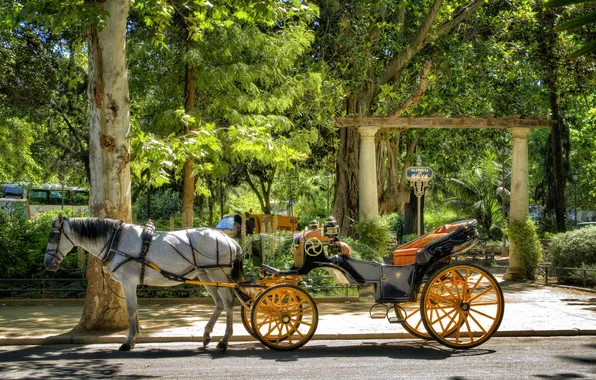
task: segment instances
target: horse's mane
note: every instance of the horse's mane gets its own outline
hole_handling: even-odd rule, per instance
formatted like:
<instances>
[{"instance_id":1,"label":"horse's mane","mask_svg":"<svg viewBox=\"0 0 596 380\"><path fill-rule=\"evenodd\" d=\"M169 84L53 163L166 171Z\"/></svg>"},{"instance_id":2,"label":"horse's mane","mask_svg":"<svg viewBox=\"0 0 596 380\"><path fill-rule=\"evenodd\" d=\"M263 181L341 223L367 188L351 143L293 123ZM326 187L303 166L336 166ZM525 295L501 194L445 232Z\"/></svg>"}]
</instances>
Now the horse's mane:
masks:
<instances>
[{"instance_id":1,"label":"horse's mane","mask_svg":"<svg viewBox=\"0 0 596 380\"><path fill-rule=\"evenodd\" d=\"M74 233L78 234L80 238L90 241L96 240L102 238L111 236L120 224L120 222L115 220L110 219L88 218L72 218L68 219L70 227Z\"/></svg>"}]
</instances>

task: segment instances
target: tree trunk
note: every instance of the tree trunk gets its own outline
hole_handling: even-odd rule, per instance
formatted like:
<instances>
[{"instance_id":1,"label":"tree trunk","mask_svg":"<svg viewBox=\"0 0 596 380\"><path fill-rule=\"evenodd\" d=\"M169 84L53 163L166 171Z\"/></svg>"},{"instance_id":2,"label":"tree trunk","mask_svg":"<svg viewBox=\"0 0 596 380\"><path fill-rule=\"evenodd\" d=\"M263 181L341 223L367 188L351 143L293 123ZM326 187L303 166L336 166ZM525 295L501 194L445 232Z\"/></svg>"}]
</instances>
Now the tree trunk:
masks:
<instances>
[{"instance_id":1,"label":"tree trunk","mask_svg":"<svg viewBox=\"0 0 596 380\"><path fill-rule=\"evenodd\" d=\"M547 150L547 159L550 159L550 165L552 177L552 183L549 187L550 198L554 201L554 209L556 218L557 232L566 232L567 215L566 210L565 190L566 184L566 164L564 146L568 146L568 132L560 114L557 84L557 70L558 58L555 54L557 39L556 33L553 30L555 22L555 16L554 12L550 10L542 11L542 20L544 36L540 44L541 57L544 69L545 81L549 94L549 104L551 111L550 125L551 123L549 142L551 146Z\"/></svg>"},{"instance_id":2,"label":"tree trunk","mask_svg":"<svg viewBox=\"0 0 596 380\"><path fill-rule=\"evenodd\" d=\"M130 156L127 135L130 129L129 112L129 97L125 51L126 26L129 7L129 1L107 0L96 4L100 9L108 12L104 27L100 30L94 26L90 28L88 41L89 81L88 93L90 106L89 128L90 170L90 208L93 217L120 219L131 223L130 174ZM79 331L98 330L122 330L128 326L127 313L120 286L106 275L105 282L101 262L94 257L90 257L87 270L88 286L82 318L75 329Z\"/></svg>"},{"instance_id":3,"label":"tree trunk","mask_svg":"<svg viewBox=\"0 0 596 380\"><path fill-rule=\"evenodd\" d=\"M182 228L189 228L193 227L194 217L194 200L196 189L196 177L193 173L194 169L194 158L190 155L185 162L183 170L183 183L182 206ZM195 67L187 62L185 78L185 113L190 114L194 109L194 101L196 88L195 73ZM190 42L188 42L187 49L190 47Z\"/></svg>"}]
</instances>

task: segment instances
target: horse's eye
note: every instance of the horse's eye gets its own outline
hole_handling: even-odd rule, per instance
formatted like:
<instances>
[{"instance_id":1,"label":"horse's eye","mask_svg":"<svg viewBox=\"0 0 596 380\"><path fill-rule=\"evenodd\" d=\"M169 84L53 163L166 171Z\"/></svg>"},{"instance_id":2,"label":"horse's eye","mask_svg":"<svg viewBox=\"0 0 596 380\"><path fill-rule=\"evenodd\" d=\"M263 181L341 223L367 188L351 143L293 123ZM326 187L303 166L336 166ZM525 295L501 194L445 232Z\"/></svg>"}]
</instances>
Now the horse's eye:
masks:
<instances>
[{"instance_id":1,"label":"horse's eye","mask_svg":"<svg viewBox=\"0 0 596 380\"><path fill-rule=\"evenodd\" d=\"M48 242L52 244L58 244L60 237L60 232L55 231L51 231L49 235Z\"/></svg>"}]
</instances>

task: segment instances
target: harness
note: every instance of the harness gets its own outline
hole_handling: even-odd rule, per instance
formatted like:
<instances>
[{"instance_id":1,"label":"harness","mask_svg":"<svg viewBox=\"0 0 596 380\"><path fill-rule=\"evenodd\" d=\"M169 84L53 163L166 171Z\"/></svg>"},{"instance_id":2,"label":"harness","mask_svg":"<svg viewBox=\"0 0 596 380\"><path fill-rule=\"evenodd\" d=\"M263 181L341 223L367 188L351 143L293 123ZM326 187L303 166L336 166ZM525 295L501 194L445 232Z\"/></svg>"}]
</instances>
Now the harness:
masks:
<instances>
[{"instance_id":1,"label":"harness","mask_svg":"<svg viewBox=\"0 0 596 380\"><path fill-rule=\"evenodd\" d=\"M230 259L227 265L220 264L220 257L219 240L216 236L216 264L203 266L197 265L197 254L210 259L210 257L204 254L193 246L191 237L189 231L185 230L192 253L192 262L187 258L170 242L165 240L179 256L193 267L181 275L169 272L158 267L154 264L146 260L146 254L148 253L155 231L154 225L149 221L144 227L141 235L142 241L142 247L139 257L134 257L127 253L116 249L119 240L119 236L122 229L122 223L115 232L113 237L107 243L111 242L110 247L102 261L105 265L117 254L127 259L120 263L109 273L112 274L123 265L131 261L135 261L141 263L140 285L144 284L145 267L149 267L156 271L169 280L179 282L185 282L191 280L187 275L197 270L227 267L232 267L233 263L243 256L239 256L232 260L231 246L228 247L228 252ZM223 232L219 231L218 232L223 235Z\"/></svg>"}]
</instances>

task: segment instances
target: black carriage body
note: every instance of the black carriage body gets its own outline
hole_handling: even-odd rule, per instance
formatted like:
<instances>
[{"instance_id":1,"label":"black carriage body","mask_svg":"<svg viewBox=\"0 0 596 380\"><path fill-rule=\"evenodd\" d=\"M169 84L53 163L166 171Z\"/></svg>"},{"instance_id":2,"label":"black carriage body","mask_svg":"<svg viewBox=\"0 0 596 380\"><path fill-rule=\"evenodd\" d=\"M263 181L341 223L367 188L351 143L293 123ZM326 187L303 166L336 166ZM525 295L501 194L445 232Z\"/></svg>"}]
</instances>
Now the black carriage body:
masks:
<instances>
[{"instance_id":1,"label":"black carriage body","mask_svg":"<svg viewBox=\"0 0 596 380\"><path fill-rule=\"evenodd\" d=\"M321 268L330 273L335 280L344 285L353 284L364 285L368 284L374 286L374 297L377 302L386 303L401 303L415 300L422 281L443 266L442 262L445 258L468 249L475 244L478 235L475 220L460 222L462 225L454 231L425 245L423 249L416 254L416 260L415 264L399 265L390 265L339 255L328 257L322 249L317 254L304 254L303 266L293 267L289 270L281 270L262 264L263 271L278 275L306 275L313 269Z\"/></svg>"}]
</instances>

